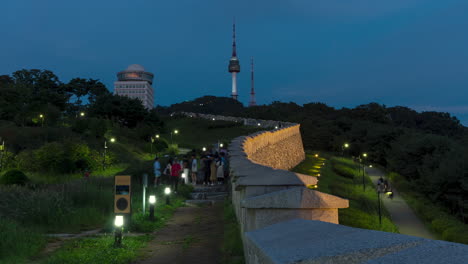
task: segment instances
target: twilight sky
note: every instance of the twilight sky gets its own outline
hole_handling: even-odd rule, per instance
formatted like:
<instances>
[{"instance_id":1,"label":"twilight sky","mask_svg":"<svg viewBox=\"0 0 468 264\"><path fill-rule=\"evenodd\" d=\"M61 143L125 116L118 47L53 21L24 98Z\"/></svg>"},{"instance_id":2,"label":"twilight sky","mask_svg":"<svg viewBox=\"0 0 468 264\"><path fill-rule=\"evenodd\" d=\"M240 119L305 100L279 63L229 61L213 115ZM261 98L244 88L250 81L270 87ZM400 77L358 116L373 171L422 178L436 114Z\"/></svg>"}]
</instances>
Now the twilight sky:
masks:
<instances>
[{"instance_id":1,"label":"twilight sky","mask_svg":"<svg viewBox=\"0 0 468 264\"><path fill-rule=\"evenodd\" d=\"M11 74L14 70L35 68L52 70L65 82L75 77L100 79L112 90L116 73L131 64L140 64L155 74L156 104L167 105L205 95L230 96L231 80L227 67L231 52L231 19L236 16L238 54L241 64L241 72L238 76L240 100L245 104L249 101L250 79L250 56L255 57L257 103L264 104L275 100L301 103L322 102L335 107L350 107L376 101L388 106L401 105L421 110L450 112L468 125L468 0L316 0L245 0L231 1L209 0L146 1L142 0L85 0L75 1L53 0L15 0L2 3L0 22L0 74Z\"/></svg>"}]
</instances>

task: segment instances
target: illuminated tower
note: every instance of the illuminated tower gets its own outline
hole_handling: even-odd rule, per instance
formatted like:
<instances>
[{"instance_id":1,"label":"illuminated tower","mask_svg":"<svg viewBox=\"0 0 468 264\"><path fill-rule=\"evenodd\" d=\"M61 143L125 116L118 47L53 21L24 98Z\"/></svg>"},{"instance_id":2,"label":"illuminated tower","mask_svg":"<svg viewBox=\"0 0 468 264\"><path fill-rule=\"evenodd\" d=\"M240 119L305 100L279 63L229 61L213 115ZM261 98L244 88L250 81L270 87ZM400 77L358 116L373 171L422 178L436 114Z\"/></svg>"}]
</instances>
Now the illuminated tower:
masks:
<instances>
[{"instance_id":1,"label":"illuminated tower","mask_svg":"<svg viewBox=\"0 0 468 264\"><path fill-rule=\"evenodd\" d=\"M254 67L253 56L251 59L251 88L250 99L249 106L256 106L255 94L254 85Z\"/></svg>"},{"instance_id":2,"label":"illuminated tower","mask_svg":"<svg viewBox=\"0 0 468 264\"><path fill-rule=\"evenodd\" d=\"M235 100L239 99L238 98L237 81L236 76L240 71L240 66L239 61L237 57L236 50L235 27L235 21L233 24L233 45L232 56L230 60L228 70L232 75L232 98Z\"/></svg>"}]
</instances>

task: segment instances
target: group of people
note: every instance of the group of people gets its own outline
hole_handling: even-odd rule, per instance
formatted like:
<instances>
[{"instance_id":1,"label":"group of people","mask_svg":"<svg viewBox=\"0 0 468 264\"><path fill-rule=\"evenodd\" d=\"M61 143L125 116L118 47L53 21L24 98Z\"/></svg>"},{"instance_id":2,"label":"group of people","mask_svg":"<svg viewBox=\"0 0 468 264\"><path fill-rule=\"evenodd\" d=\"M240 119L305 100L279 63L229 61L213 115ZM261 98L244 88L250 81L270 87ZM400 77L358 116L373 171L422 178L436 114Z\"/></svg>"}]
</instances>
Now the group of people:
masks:
<instances>
[{"instance_id":1,"label":"group of people","mask_svg":"<svg viewBox=\"0 0 468 264\"><path fill-rule=\"evenodd\" d=\"M198 184L211 185L223 184L226 177L227 177L228 167L225 150L224 151L214 153L204 152L198 161L195 153L192 154L190 159L186 156L179 160L178 157L170 158L163 170L162 168L159 157L156 157L153 164L154 174L154 186L157 186L164 181L171 184L174 191L177 192L179 182L183 179L185 184L190 182L194 185Z\"/></svg>"}]
</instances>

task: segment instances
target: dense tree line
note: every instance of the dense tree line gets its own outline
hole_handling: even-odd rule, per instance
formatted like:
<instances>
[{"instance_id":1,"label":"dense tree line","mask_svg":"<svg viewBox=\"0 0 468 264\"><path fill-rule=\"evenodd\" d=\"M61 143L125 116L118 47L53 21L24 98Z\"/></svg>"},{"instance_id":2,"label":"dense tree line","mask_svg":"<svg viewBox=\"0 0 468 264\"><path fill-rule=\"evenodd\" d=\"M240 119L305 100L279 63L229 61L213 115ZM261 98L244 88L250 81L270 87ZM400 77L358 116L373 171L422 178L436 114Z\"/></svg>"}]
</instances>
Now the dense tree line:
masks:
<instances>
[{"instance_id":1,"label":"dense tree line","mask_svg":"<svg viewBox=\"0 0 468 264\"><path fill-rule=\"evenodd\" d=\"M195 112L241 116L262 119L296 122L301 124L303 141L306 149L328 151L341 153L343 144L347 142L351 147L345 151L347 155L357 156L362 153L368 153L367 163L377 163L401 174L421 193L425 195L435 203L439 203L450 209L453 214L468 222L468 166L463 165L468 157L468 129L461 125L458 119L447 113L433 112L425 112L419 113L409 108L401 106L389 107L375 103L371 103L353 108L334 109L322 103L310 103L302 105L291 103L274 102L269 105L264 105L252 107L241 107L239 103L227 98L203 97L191 101L159 109L168 113L179 111L191 111ZM203 107L208 103L217 107Z\"/></svg>"},{"instance_id":2,"label":"dense tree line","mask_svg":"<svg viewBox=\"0 0 468 264\"><path fill-rule=\"evenodd\" d=\"M136 141L141 140L148 142L155 132L162 132L164 125L155 110L148 110L144 108L140 100L111 94L103 83L96 79L74 78L67 82L62 82L52 71L35 69L29 70L24 69L15 72L10 75L0 75L0 145L3 140L7 140L8 152L1 156L0 164L7 164L21 167L31 171L50 170L66 173L97 166L104 139L121 134ZM111 160L109 156L106 162Z\"/></svg>"}]
</instances>

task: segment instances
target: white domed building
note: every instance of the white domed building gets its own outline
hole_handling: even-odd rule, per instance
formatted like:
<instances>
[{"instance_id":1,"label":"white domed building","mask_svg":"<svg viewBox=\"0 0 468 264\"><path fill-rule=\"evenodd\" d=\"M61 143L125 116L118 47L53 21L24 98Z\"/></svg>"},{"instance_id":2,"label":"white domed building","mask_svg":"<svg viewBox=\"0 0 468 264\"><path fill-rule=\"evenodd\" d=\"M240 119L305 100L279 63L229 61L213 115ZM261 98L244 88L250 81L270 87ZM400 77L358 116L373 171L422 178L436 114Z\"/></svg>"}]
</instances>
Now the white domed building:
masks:
<instances>
[{"instance_id":1,"label":"white domed building","mask_svg":"<svg viewBox=\"0 0 468 264\"><path fill-rule=\"evenodd\" d=\"M114 94L119 95L127 96L131 98L136 98L141 100L145 108L150 109L154 108L154 93L152 85L154 76L151 72L146 72L143 66L137 64L133 64L128 66L126 70L117 73L118 81L114 82Z\"/></svg>"}]
</instances>

